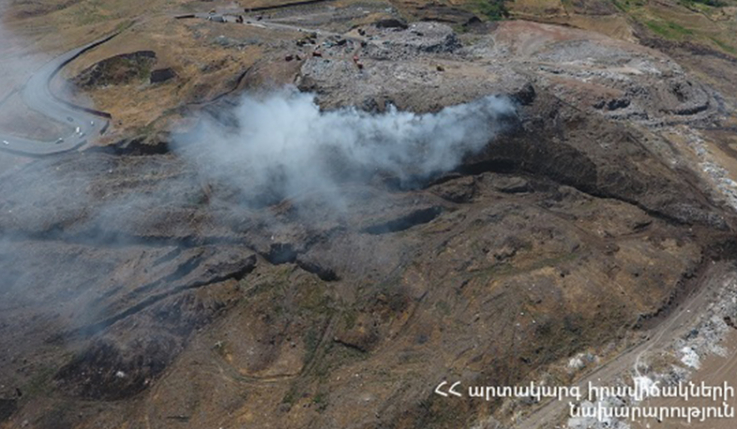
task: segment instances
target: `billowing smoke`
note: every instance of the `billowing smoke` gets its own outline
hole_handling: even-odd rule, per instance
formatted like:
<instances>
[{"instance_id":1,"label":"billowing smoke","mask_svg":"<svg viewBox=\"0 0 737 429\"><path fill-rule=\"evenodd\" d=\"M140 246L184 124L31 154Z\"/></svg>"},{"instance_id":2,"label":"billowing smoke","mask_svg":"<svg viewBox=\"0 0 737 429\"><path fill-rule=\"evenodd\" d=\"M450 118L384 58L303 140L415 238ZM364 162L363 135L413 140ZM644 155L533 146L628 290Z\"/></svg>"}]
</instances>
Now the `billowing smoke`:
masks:
<instances>
[{"instance_id":1,"label":"billowing smoke","mask_svg":"<svg viewBox=\"0 0 737 429\"><path fill-rule=\"evenodd\" d=\"M382 174L398 179L405 186L457 167L465 155L480 151L501 131L503 120L515 114L513 103L505 97L488 96L469 103L447 107L436 113L417 114L390 107L385 113L375 114L349 108L323 112L316 103L314 95L286 89L260 98L246 96L233 110L228 120L204 120L196 131L181 139L178 149L208 177L247 189L273 193L278 198L286 197L296 199L305 194L326 193L334 195L346 180Z\"/></svg>"}]
</instances>

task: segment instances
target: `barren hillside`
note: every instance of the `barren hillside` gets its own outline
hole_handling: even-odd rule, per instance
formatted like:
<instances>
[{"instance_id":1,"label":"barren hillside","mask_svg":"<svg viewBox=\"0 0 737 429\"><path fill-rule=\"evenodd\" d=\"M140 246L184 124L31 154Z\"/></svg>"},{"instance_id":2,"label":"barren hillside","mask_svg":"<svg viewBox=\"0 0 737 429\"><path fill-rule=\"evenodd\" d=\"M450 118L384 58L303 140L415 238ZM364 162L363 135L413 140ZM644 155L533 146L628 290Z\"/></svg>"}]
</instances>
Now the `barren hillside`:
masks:
<instances>
[{"instance_id":1,"label":"barren hillside","mask_svg":"<svg viewBox=\"0 0 737 429\"><path fill-rule=\"evenodd\" d=\"M724 345L737 309L729 306L736 248L737 167L734 106L737 75L735 2L665 1L368 1L278 2L37 0L5 2L0 35L8 34L0 97L0 166L0 428L550 428L569 423L562 407L533 401L444 397L434 392L441 381L488 386L537 382L563 386L597 376L614 378L689 366L678 362L684 344L706 357L694 338ZM67 52L95 41L101 41L60 64L45 88L65 110L56 116L32 108L33 97L48 96L28 87L29 77ZM720 326L704 328L707 318Z\"/></svg>"}]
</instances>

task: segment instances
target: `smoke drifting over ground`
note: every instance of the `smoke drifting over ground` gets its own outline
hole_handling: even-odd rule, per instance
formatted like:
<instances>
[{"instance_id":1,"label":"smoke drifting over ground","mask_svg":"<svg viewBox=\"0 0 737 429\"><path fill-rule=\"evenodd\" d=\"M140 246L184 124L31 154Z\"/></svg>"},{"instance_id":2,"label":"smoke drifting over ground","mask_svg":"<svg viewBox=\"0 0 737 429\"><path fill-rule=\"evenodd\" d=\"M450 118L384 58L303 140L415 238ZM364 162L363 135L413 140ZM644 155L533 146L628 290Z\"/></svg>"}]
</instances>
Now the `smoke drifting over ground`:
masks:
<instances>
[{"instance_id":1,"label":"smoke drifting over ground","mask_svg":"<svg viewBox=\"0 0 737 429\"><path fill-rule=\"evenodd\" d=\"M305 194L327 194L333 197L346 180L366 178L378 173L393 176L405 186L457 167L465 155L481 150L502 128L503 119L515 115L513 103L505 97L490 96L465 104L447 107L436 113L418 114L400 111L392 106L386 113L374 114L350 108L321 112L314 95L286 89L260 98L248 96L224 119L203 121L194 133L180 139L179 152L196 165L205 176L240 188L259 189L280 198L298 198Z\"/></svg>"},{"instance_id":2,"label":"smoke drifting over ground","mask_svg":"<svg viewBox=\"0 0 737 429\"><path fill-rule=\"evenodd\" d=\"M32 41L26 40L20 37L11 30L5 21L6 17L2 13L7 6L4 2L0 1L0 38L3 42L0 51L2 58L0 62L0 76L2 76L0 83L0 101L5 97L19 85L22 84L35 69L42 64L31 50Z\"/></svg>"}]
</instances>

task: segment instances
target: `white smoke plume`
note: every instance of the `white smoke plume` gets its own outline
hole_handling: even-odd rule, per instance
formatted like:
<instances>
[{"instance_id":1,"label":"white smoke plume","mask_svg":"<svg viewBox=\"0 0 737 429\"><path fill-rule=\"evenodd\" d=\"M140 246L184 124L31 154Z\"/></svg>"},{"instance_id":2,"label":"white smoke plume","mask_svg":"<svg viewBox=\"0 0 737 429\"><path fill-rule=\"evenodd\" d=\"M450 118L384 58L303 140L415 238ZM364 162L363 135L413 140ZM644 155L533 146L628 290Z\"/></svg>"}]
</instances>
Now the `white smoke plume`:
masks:
<instances>
[{"instance_id":1,"label":"white smoke plume","mask_svg":"<svg viewBox=\"0 0 737 429\"><path fill-rule=\"evenodd\" d=\"M514 104L505 97L488 96L469 103L447 107L436 113L417 114L390 107L386 113L374 114L350 108L323 112L316 103L314 95L289 88L260 98L246 96L232 111L231 126L224 126L223 121L205 120L175 148L198 167L206 176L248 189L265 189L282 197L297 198L306 193L320 192L333 194L347 178L363 177L377 173L392 175L406 185L455 168L466 154L481 151L502 128L503 119L515 114Z\"/></svg>"}]
</instances>

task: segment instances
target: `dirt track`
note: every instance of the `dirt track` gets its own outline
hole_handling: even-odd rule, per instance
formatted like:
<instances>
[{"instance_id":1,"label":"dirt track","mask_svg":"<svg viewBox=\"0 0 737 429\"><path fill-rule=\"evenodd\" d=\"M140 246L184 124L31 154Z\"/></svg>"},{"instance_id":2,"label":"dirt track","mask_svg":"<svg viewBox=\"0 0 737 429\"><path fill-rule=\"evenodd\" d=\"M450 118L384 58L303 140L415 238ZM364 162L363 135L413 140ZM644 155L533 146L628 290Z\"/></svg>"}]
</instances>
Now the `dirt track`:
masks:
<instances>
[{"instance_id":1,"label":"dirt track","mask_svg":"<svg viewBox=\"0 0 737 429\"><path fill-rule=\"evenodd\" d=\"M722 286L724 278L733 274L728 264L718 263L708 267L703 277L699 282L698 289L676 310L655 328L642 333L646 340L629 348L623 353L584 376L576 383L583 389L590 382L595 385L602 386L611 385L617 378L639 372L638 368L644 355L650 351L667 347L676 339L692 328L694 324L707 308L712 298ZM561 420L564 419L563 413L567 410L568 404L564 402L549 401L513 427L519 429L538 429L561 428ZM723 365L730 368L737 364L737 358L733 357ZM713 381L718 381L723 371L718 374L712 374L708 377Z\"/></svg>"}]
</instances>

